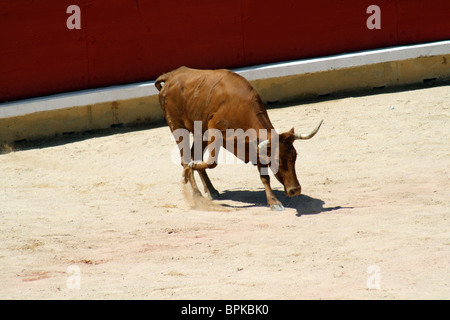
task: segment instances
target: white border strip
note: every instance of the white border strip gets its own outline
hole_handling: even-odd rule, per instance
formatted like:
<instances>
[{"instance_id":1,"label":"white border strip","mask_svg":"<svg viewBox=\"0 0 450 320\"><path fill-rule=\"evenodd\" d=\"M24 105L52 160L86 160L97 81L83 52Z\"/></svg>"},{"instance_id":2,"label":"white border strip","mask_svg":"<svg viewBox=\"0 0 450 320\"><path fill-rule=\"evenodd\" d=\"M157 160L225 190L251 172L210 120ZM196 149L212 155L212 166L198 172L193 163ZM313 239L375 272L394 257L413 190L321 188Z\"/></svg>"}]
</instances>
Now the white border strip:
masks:
<instances>
[{"instance_id":1,"label":"white border strip","mask_svg":"<svg viewBox=\"0 0 450 320\"><path fill-rule=\"evenodd\" d=\"M423 56L433 56L450 54L450 40L431 43L388 48L364 51L355 53L343 54L327 57L272 64L234 70L243 76L249 81L261 79L281 77L302 74L356 67L367 65L417 58Z\"/></svg>"},{"instance_id":2,"label":"white border strip","mask_svg":"<svg viewBox=\"0 0 450 320\"><path fill-rule=\"evenodd\" d=\"M430 43L364 51L355 53L343 54L326 57L279 63L236 69L234 71L242 75L249 81L325 71L403 60L411 59L423 56L432 56L450 54L450 40ZM41 112L95 104L157 95L158 91L154 86L154 81L118 86L73 92L0 104L0 118L6 118Z\"/></svg>"},{"instance_id":3,"label":"white border strip","mask_svg":"<svg viewBox=\"0 0 450 320\"><path fill-rule=\"evenodd\" d=\"M0 104L0 118L4 118L13 117L45 111L49 111L74 107L91 105L113 101L117 101L143 97L148 96L157 95L158 91L154 86L154 82L147 82L143 83L137 83L126 85L87 90L65 93L49 96L11 102L10 103Z\"/></svg>"}]
</instances>

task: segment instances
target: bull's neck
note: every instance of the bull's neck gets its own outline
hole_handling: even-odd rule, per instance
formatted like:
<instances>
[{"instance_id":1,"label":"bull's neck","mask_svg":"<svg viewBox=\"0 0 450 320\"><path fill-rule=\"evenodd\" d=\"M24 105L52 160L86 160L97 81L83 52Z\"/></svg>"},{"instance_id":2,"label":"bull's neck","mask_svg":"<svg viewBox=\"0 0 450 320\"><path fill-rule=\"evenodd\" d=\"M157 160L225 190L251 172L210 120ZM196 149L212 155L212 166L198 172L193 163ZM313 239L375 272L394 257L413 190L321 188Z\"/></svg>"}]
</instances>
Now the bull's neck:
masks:
<instances>
[{"instance_id":1,"label":"bull's neck","mask_svg":"<svg viewBox=\"0 0 450 320\"><path fill-rule=\"evenodd\" d=\"M254 122L253 120L254 125L254 129L260 130L261 129L265 129L268 131L273 130L274 128L269 118L266 110L262 108L253 114L254 116Z\"/></svg>"}]
</instances>

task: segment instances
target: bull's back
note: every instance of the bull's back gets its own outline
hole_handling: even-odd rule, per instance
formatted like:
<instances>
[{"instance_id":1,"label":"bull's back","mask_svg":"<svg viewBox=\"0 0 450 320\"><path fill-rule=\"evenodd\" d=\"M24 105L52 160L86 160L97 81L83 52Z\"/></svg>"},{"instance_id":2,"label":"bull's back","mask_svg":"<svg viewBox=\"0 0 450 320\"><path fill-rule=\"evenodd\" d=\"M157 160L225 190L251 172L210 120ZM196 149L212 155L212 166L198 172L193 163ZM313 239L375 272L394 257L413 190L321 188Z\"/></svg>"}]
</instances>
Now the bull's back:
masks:
<instances>
[{"instance_id":1,"label":"bull's back","mask_svg":"<svg viewBox=\"0 0 450 320\"><path fill-rule=\"evenodd\" d=\"M237 127L242 128L249 125L248 121L249 115L256 113L266 113L265 108L256 92L246 79L237 74L225 69L215 70L198 70L185 67L181 67L160 77L165 82L160 92L160 101L167 120L176 121L192 132L194 121L202 121L202 127L206 131L208 121L215 115L229 122L231 127ZM241 122L245 120L245 124Z\"/></svg>"}]
</instances>

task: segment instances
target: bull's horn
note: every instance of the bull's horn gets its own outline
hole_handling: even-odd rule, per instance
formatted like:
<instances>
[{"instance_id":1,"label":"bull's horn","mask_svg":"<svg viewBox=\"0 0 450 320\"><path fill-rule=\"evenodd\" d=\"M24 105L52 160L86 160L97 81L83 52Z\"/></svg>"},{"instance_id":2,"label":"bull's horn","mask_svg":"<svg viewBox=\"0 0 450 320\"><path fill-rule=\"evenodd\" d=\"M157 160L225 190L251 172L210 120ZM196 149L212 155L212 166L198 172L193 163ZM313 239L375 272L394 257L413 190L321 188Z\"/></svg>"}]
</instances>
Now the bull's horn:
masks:
<instances>
[{"instance_id":1,"label":"bull's horn","mask_svg":"<svg viewBox=\"0 0 450 320\"><path fill-rule=\"evenodd\" d=\"M299 139L304 140L312 138L318 131L323 122L323 120L321 120L319 124L317 126L311 133L307 134L295 134L295 139Z\"/></svg>"},{"instance_id":2,"label":"bull's horn","mask_svg":"<svg viewBox=\"0 0 450 320\"><path fill-rule=\"evenodd\" d=\"M259 145L258 143L258 150L262 150L260 149L266 148L270 146L270 140L266 140L262 141Z\"/></svg>"}]
</instances>

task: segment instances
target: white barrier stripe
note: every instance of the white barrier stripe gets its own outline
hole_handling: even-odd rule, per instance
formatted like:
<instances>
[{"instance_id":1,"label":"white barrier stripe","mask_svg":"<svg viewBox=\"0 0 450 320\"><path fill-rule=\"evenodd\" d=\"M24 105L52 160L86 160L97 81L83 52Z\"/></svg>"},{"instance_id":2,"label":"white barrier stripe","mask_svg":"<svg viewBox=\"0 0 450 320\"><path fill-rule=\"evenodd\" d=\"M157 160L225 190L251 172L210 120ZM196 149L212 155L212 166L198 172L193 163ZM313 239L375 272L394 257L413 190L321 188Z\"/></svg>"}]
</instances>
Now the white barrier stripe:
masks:
<instances>
[{"instance_id":1,"label":"white barrier stripe","mask_svg":"<svg viewBox=\"0 0 450 320\"><path fill-rule=\"evenodd\" d=\"M235 70L250 81L254 80L289 76L294 75L341 69L381 63L405 60L417 58L422 56L426 57L446 54L450 54L450 41L442 41L431 43L371 50L354 53L341 54L332 56L272 64L257 66L253 68L244 68Z\"/></svg>"},{"instance_id":2,"label":"white barrier stripe","mask_svg":"<svg viewBox=\"0 0 450 320\"><path fill-rule=\"evenodd\" d=\"M359 52L342 54L331 56L278 63L235 69L234 71L240 74L250 81L255 80L266 79L347 68L416 58L450 54L450 40L430 43L363 51ZM23 100L0 104L0 118L6 118L41 112L95 104L157 95L158 91L154 86L154 81L139 83L73 92Z\"/></svg>"}]
</instances>

